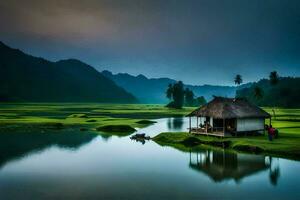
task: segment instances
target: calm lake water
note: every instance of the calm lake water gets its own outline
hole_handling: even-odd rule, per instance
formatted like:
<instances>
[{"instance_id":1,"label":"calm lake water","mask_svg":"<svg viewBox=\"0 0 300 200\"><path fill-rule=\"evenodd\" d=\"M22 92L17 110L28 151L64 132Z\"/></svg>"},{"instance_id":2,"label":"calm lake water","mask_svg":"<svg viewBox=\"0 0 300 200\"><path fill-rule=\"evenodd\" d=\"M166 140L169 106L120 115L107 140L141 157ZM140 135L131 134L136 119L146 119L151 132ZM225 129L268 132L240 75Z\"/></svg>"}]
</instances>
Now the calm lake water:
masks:
<instances>
[{"instance_id":1,"label":"calm lake water","mask_svg":"<svg viewBox=\"0 0 300 200\"><path fill-rule=\"evenodd\" d=\"M99 198L108 199L198 199L202 198L217 199L287 199L300 199L300 162L290 160L253 155L226 153L222 151L213 151L206 149L199 152L182 152L170 147L163 147L151 141L144 144L130 140L129 137L103 136L85 132L79 132L74 130L61 133L37 133L33 134L7 133L0 134L0 199L51 199L55 198L64 199L95 199ZM158 123L138 131L153 136L164 131L186 131L188 123L186 119L172 118L156 120Z\"/></svg>"}]
</instances>

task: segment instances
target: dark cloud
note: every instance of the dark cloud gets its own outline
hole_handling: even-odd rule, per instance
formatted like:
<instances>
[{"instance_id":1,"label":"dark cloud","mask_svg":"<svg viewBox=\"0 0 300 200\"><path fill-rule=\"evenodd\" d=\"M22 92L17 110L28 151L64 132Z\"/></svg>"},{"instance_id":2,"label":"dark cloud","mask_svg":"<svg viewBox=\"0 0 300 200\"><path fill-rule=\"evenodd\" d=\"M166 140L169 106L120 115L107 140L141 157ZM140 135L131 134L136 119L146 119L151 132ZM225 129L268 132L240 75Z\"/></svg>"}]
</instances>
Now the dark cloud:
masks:
<instances>
[{"instance_id":1,"label":"dark cloud","mask_svg":"<svg viewBox=\"0 0 300 200\"><path fill-rule=\"evenodd\" d=\"M300 75L300 2L296 0L204 0L148 0L91 0L87 1L71 0L60 1L56 0L29 0L23 1L11 0L0 2L0 40L33 54L55 60L70 57L75 57L95 66L100 70L107 69L116 72L128 72L134 74L142 73L151 77L157 77L166 76L197 84L209 83L218 84L231 84L233 75L240 72L248 82L266 76L270 70L278 70L280 74L295 76Z\"/></svg>"}]
</instances>

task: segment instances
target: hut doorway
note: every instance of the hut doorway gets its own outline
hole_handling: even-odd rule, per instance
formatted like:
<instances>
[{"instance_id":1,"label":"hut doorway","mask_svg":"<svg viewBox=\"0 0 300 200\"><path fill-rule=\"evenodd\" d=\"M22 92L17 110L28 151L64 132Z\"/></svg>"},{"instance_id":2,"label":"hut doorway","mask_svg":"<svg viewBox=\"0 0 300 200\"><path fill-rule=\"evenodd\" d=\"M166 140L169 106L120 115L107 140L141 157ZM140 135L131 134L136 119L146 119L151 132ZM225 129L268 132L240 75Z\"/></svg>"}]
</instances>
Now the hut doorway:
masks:
<instances>
[{"instance_id":1,"label":"hut doorway","mask_svg":"<svg viewBox=\"0 0 300 200\"><path fill-rule=\"evenodd\" d=\"M213 121L213 131L216 132L222 132L223 134L224 130L224 120L222 119L218 119L214 118Z\"/></svg>"},{"instance_id":2,"label":"hut doorway","mask_svg":"<svg viewBox=\"0 0 300 200\"><path fill-rule=\"evenodd\" d=\"M226 119L225 122L225 132L236 132L237 128L237 119Z\"/></svg>"},{"instance_id":3,"label":"hut doorway","mask_svg":"<svg viewBox=\"0 0 300 200\"><path fill-rule=\"evenodd\" d=\"M223 119L214 119L213 122L213 127L218 128L223 128Z\"/></svg>"}]
</instances>

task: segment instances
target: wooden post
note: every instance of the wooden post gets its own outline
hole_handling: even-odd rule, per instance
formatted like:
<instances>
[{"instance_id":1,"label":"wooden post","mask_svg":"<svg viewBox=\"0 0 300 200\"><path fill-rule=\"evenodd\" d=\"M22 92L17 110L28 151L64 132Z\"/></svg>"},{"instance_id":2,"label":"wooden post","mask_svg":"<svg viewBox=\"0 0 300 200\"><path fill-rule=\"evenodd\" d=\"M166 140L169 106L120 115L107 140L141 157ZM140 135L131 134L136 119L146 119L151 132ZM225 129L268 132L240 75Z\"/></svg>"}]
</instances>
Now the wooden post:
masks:
<instances>
[{"instance_id":1,"label":"wooden post","mask_svg":"<svg viewBox=\"0 0 300 200\"><path fill-rule=\"evenodd\" d=\"M223 118L223 134L225 137L225 118Z\"/></svg>"},{"instance_id":2,"label":"wooden post","mask_svg":"<svg viewBox=\"0 0 300 200\"><path fill-rule=\"evenodd\" d=\"M191 133L191 116L189 116L189 133Z\"/></svg>"},{"instance_id":3,"label":"wooden post","mask_svg":"<svg viewBox=\"0 0 300 200\"><path fill-rule=\"evenodd\" d=\"M198 132L198 126L199 128L198 123L198 115L197 117L197 121L196 128L196 132Z\"/></svg>"},{"instance_id":4,"label":"wooden post","mask_svg":"<svg viewBox=\"0 0 300 200\"><path fill-rule=\"evenodd\" d=\"M190 165L191 163L191 148L190 150Z\"/></svg>"},{"instance_id":5,"label":"wooden post","mask_svg":"<svg viewBox=\"0 0 300 200\"><path fill-rule=\"evenodd\" d=\"M205 128L207 134L207 127L208 129L207 124L207 119L205 122Z\"/></svg>"},{"instance_id":6,"label":"wooden post","mask_svg":"<svg viewBox=\"0 0 300 200\"><path fill-rule=\"evenodd\" d=\"M270 127L272 124L271 120L272 122L272 117L270 117L269 124Z\"/></svg>"},{"instance_id":7,"label":"wooden post","mask_svg":"<svg viewBox=\"0 0 300 200\"><path fill-rule=\"evenodd\" d=\"M263 131L263 135L265 135L265 129L266 131L265 122L265 117L264 120L264 124Z\"/></svg>"}]
</instances>

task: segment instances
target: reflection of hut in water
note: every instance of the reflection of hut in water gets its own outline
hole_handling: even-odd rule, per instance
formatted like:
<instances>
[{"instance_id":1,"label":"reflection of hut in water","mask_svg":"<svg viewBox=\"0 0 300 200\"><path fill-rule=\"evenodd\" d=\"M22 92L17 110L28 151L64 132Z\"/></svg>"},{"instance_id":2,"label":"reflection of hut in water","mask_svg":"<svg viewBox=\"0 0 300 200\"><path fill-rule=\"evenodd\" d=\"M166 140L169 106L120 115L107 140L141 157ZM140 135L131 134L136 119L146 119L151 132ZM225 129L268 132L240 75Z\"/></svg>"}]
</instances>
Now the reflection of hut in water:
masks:
<instances>
[{"instance_id":1,"label":"reflection of hut in water","mask_svg":"<svg viewBox=\"0 0 300 200\"><path fill-rule=\"evenodd\" d=\"M202 172L208 176L217 183L224 180L233 179L237 182L243 178L256 173L262 171L266 170L270 168L270 163L266 162L265 157L261 155L250 155L230 153L226 153L223 151L207 151L209 150L203 152L193 153L190 154L190 161L189 166L193 169Z\"/></svg>"}]
</instances>

